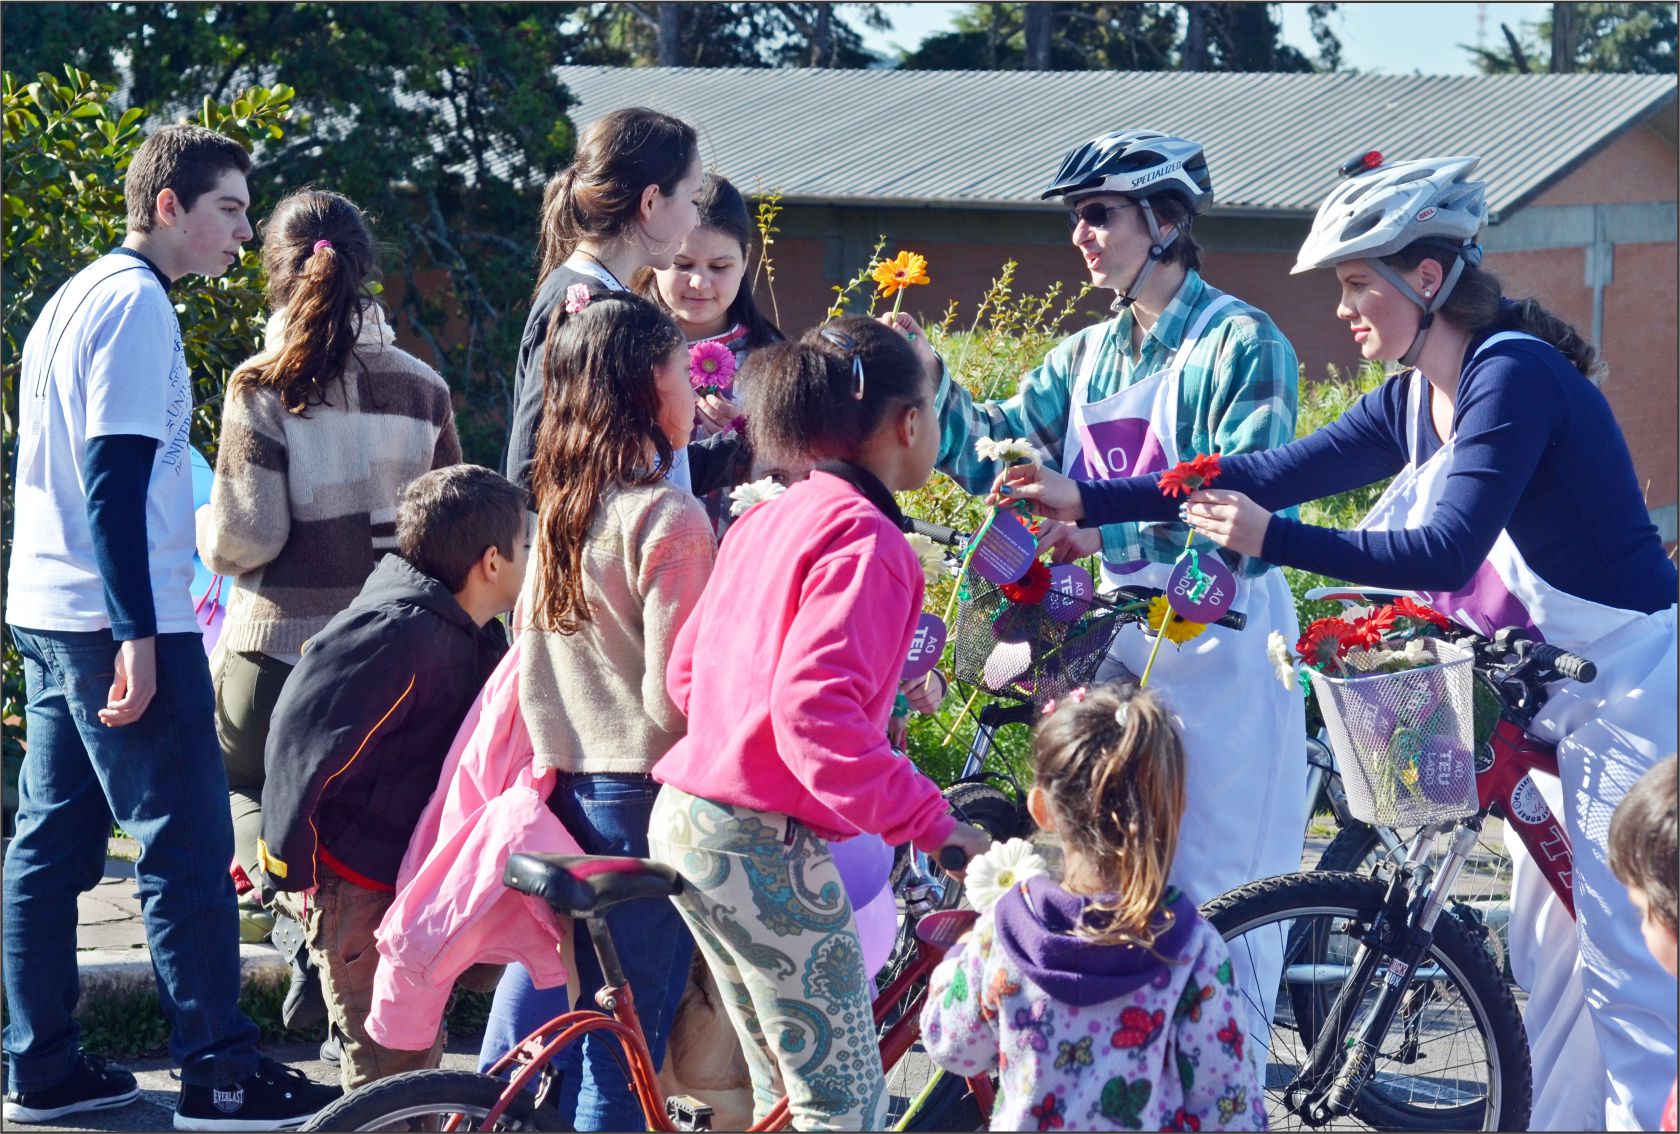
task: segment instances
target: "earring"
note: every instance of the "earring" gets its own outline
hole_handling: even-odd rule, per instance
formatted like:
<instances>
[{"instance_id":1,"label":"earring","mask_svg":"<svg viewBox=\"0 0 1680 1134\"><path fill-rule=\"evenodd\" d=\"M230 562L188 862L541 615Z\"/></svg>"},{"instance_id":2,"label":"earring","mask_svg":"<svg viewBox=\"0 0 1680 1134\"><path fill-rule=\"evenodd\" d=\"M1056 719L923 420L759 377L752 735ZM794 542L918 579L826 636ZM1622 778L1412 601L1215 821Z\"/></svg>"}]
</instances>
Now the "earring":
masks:
<instances>
[{"instance_id":1,"label":"earring","mask_svg":"<svg viewBox=\"0 0 1680 1134\"><path fill-rule=\"evenodd\" d=\"M1433 294L1432 290L1426 289L1423 292L1423 297L1427 299L1431 298Z\"/></svg>"}]
</instances>

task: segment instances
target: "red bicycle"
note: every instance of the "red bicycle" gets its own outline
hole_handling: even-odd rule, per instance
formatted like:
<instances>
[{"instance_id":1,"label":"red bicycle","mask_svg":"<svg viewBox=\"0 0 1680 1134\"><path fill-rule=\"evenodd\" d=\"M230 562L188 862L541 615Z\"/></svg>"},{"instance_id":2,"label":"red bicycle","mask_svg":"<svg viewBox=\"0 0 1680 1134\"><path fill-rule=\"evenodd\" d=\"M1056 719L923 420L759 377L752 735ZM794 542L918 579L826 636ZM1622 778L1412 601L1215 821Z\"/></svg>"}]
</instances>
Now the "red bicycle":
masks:
<instances>
[{"instance_id":1,"label":"red bicycle","mask_svg":"<svg viewBox=\"0 0 1680 1134\"><path fill-rule=\"evenodd\" d=\"M1556 749L1527 731L1558 680L1592 681L1593 663L1509 628L1487 638L1455 624L1441 634L1441 655L1474 675L1468 692L1483 717L1498 714L1487 740L1456 763L1430 760L1426 741L1399 744L1407 694L1373 699L1363 723L1391 741L1385 746L1353 742L1358 722L1329 729L1342 773L1363 776L1368 789L1356 816L1374 827L1417 827L1401 858L1381 865L1376 876L1321 870L1264 879L1220 896L1202 910L1233 951L1245 950L1252 959L1283 953L1281 976L1272 1004L1251 1004L1250 1040L1266 1053L1265 1086L1273 1129L1332 1128L1426 1130L1527 1130L1531 1090L1529 1051L1517 1005L1490 948L1490 933L1480 913L1455 897L1455 887L1490 815L1499 816L1528 847L1553 888L1572 913L1572 860L1568 835L1529 775L1535 769L1557 775ZM1348 591L1368 602L1391 597Z\"/></svg>"},{"instance_id":2,"label":"red bicycle","mask_svg":"<svg viewBox=\"0 0 1680 1134\"><path fill-rule=\"evenodd\" d=\"M545 900L559 915L586 920L606 984L594 997L600 1010L566 1011L535 1030L486 1074L446 1070L413 1072L381 1080L354 1091L315 1116L305 1130L566 1130L551 1101L558 1087L555 1056L590 1032L604 1032L618 1041L633 1089L651 1131L711 1130L712 1110L691 1096L663 1097L633 997L603 915L610 908L625 901L666 900L681 891L682 879L667 866L635 857L511 855L504 876L505 885ZM874 1000L875 1023L881 1032L882 1065L889 1073L911 1050L920 1032L920 1014L930 972L977 916L971 909L929 912L916 923L916 953ZM969 1080L935 1079L939 1098L923 1098L902 1129L982 1129L993 1100L993 1081L984 1077ZM785 1130L791 1118L785 1097L751 1131ZM959 870L964 862L942 863Z\"/></svg>"}]
</instances>

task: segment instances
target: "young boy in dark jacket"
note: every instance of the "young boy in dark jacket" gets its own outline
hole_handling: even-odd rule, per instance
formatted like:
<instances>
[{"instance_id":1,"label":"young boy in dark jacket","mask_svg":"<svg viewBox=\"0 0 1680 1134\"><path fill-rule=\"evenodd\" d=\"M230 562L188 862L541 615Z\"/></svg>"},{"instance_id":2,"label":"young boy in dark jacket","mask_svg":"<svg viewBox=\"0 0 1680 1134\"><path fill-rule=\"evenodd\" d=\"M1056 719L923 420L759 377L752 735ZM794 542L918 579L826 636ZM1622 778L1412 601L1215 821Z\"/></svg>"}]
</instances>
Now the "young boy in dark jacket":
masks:
<instances>
[{"instance_id":1,"label":"young boy in dark jacket","mask_svg":"<svg viewBox=\"0 0 1680 1134\"><path fill-rule=\"evenodd\" d=\"M310 957L320 971L330 1020L341 1038L341 1078L346 1092L378 1078L439 1065L442 1034L429 1052L398 1051L377 1045L365 1030L377 960L374 933L394 897L394 883L410 837L438 781L444 760L470 705L508 648L505 633L495 617L514 608L528 556L524 494L487 467L458 465L422 474L404 492L396 523L400 554L384 557L352 605L309 641L276 706L265 751L261 867L279 905L305 926Z\"/></svg>"}]
</instances>

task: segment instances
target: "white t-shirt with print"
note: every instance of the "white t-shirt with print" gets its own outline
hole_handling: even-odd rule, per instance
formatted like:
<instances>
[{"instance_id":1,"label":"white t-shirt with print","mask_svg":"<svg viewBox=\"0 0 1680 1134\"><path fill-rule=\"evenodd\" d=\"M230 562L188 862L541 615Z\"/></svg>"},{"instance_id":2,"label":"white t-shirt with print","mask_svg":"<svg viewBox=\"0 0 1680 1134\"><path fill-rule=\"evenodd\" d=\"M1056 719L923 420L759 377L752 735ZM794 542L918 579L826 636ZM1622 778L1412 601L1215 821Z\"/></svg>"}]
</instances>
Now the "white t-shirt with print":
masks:
<instances>
[{"instance_id":1,"label":"white t-shirt with print","mask_svg":"<svg viewBox=\"0 0 1680 1134\"><path fill-rule=\"evenodd\" d=\"M24 346L18 390L20 411L15 489L15 538L7 588L5 622L30 630L97 631L111 626L89 530L83 465L87 441L99 436L140 435L158 440L146 501L149 564L131 564L133 570L149 570L158 633L197 631L190 591L195 538L189 445L192 391L176 314L162 282L147 263L131 255L112 252L81 271L52 297L31 329Z\"/></svg>"}]
</instances>

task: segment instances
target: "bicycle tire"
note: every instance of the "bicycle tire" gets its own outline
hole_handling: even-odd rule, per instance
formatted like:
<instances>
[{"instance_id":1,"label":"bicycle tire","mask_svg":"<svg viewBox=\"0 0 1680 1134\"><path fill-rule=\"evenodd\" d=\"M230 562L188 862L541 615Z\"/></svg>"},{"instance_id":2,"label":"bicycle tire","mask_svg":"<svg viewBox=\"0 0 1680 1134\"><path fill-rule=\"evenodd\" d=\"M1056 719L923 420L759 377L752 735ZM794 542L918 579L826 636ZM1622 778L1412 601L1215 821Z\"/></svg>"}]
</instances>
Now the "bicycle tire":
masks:
<instances>
[{"instance_id":1,"label":"bicycle tire","mask_svg":"<svg viewBox=\"0 0 1680 1134\"><path fill-rule=\"evenodd\" d=\"M1320 856L1314 870L1347 873L1368 876L1375 865L1385 857L1376 829L1370 825L1356 820L1339 829Z\"/></svg>"},{"instance_id":2,"label":"bicycle tire","mask_svg":"<svg viewBox=\"0 0 1680 1134\"><path fill-rule=\"evenodd\" d=\"M943 792L949 804L961 819L983 829L996 841L1004 841L1029 834L1032 826L1023 805L992 785L974 779L953 784Z\"/></svg>"},{"instance_id":3,"label":"bicycle tire","mask_svg":"<svg viewBox=\"0 0 1680 1134\"><path fill-rule=\"evenodd\" d=\"M982 1113L978 1102L966 1079L940 1069L892 1130L905 1131L984 1131L989 1129L989 1118Z\"/></svg>"},{"instance_id":4,"label":"bicycle tire","mask_svg":"<svg viewBox=\"0 0 1680 1134\"><path fill-rule=\"evenodd\" d=\"M346 1131L409 1130L411 1119L460 1113L470 1121L459 1129L480 1130L479 1120L489 1113L508 1084L504 1080L474 1072L435 1069L405 1073L371 1083L349 1093L315 1115L301 1129L305 1131ZM562 1131L570 1129L552 1107L537 1108L530 1094L523 1092L509 1106L494 1129L512 1131Z\"/></svg>"},{"instance_id":5,"label":"bicycle tire","mask_svg":"<svg viewBox=\"0 0 1680 1134\"><path fill-rule=\"evenodd\" d=\"M1438 919L1428 960L1451 983L1474 1021L1486 1051L1488 1093L1485 1099L1455 1106L1419 1107L1395 1098L1391 1088L1374 1077L1360 1093L1353 1112L1361 1121L1381 1129L1401 1130L1528 1129L1532 1089L1530 1059L1520 1013L1487 948L1458 917L1449 915ZM1386 886L1376 879L1328 871L1313 871L1264 879L1229 892L1204 906L1202 913L1228 944L1267 925L1286 927L1285 977L1315 918L1343 919L1367 927L1382 907ZM1289 1010L1293 1021L1282 1030L1296 1034L1308 1050L1316 1038L1317 1001L1302 1002L1316 979L1316 971L1307 984L1289 980ZM1280 1108L1269 1065L1266 1073L1268 1109L1274 1111L1273 1130L1292 1115ZM1267 1050L1275 1056L1280 1026L1275 1009ZM1379 1056L1378 1067L1399 1065L1395 1055ZM1315 969L1328 960L1316 953L1306 960ZM1420 1014L1430 1006L1428 995L1417 1010ZM1279 1009L1285 1000L1280 989Z\"/></svg>"}]
</instances>

